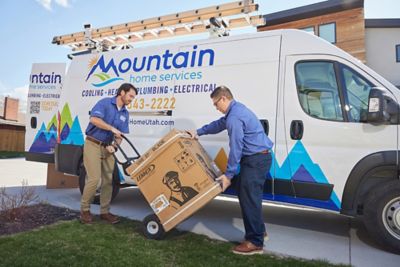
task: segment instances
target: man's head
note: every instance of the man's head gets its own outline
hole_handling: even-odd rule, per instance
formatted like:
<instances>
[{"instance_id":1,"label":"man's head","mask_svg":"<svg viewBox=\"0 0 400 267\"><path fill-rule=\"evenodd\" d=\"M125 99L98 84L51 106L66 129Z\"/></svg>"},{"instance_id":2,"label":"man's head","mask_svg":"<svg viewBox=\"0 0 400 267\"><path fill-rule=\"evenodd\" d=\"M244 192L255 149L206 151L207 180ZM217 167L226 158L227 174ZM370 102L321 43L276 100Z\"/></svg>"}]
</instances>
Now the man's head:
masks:
<instances>
[{"instance_id":1,"label":"man's head","mask_svg":"<svg viewBox=\"0 0 400 267\"><path fill-rule=\"evenodd\" d=\"M233 99L233 96L230 90L225 86L218 86L218 87L214 89L210 96L216 109L224 114L226 114L227 111L230 104Z\"/></svg>"},{"instance_id":2,"label":"man's head","mask_svg":"<svg viewBox=\"0 0 400 267\"><path fill-rule=\"evenodd\" d=\"M163 183L167 185L171 190L177 192L181 191L181 184L178 175L178 173L174 171L169 171L163 178Z\"/></svg>"},{"instance_id":3,"label":"man's head","mask_svg":"<svg viewBox=\"0 0 400 267\"><path fill-rule=\"evenodd\" d=\"M123 83L118 89L117 94L117 98L120 98L122 102L123 105L129 105L138 93L137 90L132 84L128 83Z\"/></svg>"}]
</instances>

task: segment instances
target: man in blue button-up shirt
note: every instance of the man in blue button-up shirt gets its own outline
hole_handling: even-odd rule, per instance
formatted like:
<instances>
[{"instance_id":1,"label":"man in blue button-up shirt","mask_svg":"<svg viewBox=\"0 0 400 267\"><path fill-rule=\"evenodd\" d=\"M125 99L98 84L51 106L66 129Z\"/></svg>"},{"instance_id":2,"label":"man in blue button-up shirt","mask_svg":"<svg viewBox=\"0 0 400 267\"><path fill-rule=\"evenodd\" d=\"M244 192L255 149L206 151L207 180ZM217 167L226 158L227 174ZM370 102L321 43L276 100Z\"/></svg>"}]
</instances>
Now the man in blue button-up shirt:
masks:
<instances>
[{"instance_id":1,"label":"man in blue button-up shirt","mask_svg":"<svg viewBox=\"0 0 400 267\"><path fill-rule=\"evenodd\" d=\"M112 196L112 179L115 161L112 155L115 151L114 147L111 144L115 136L117 142L121 142L121 134L129 132L129 113L125 106L130 104L137 94L137 90L132 84L124 83L119 88L117 92L117 96L102 99L98 101L91 111L89 124L86 130L86 140L84 146L84 164L87 174L87 178L81 200L81 223L92 223L93 218L90 212L90 205L101 178L100 209L100 218L110 223L116 223L119 221L118 217L109 212L110 204Z\"/></svg>"},{"instance_id":2,"label":"man in blue button-up shirt","mask_svg":"<svg viewBox=\"0 0 400 267\"><path fill-rule=\"evenodd\" d=\"M267 173L271 165L271 159L270 150L273 145L272 141L266 135L260 122L254 113L242 104L234 100L233 96L230 90L224 86L219 86L211 93L211 98L216 109L226 115L218 120L212 122L196 130L189 131L193 138L203 135L210 134L216 134L226 129L229 137L229 148L230 148L227 168L225 174L218 179L221 183L223 191L230 186L232 177L236 176L236 188L241 208L245 229L245 241L233 249L233 253L248 255L250 254L263 253L263 249L264 237L267 237L262 216L262 198L264 185ZM240 164L240 173L238 173L238 167Z\"/></svg>"}]
</instances>

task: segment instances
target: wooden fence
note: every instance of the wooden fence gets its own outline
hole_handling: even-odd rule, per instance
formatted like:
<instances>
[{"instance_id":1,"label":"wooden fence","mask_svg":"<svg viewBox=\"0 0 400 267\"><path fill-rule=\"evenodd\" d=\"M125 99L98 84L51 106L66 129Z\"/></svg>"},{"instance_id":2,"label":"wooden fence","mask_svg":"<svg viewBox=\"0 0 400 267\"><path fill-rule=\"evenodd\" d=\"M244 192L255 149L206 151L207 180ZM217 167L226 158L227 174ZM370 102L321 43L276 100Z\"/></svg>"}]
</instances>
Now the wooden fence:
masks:
<instances>
[{"instance_id":1,"label":"wooden fence","mask_svg":"<svg viewBox=\"0 0 400 267\"><path fill-rule=\"evenodd\" d=\"M24 152L25 150L25 126L18 126L14 125L0 124L0 151L7 151Z\"/></svg>"}]
</instances>

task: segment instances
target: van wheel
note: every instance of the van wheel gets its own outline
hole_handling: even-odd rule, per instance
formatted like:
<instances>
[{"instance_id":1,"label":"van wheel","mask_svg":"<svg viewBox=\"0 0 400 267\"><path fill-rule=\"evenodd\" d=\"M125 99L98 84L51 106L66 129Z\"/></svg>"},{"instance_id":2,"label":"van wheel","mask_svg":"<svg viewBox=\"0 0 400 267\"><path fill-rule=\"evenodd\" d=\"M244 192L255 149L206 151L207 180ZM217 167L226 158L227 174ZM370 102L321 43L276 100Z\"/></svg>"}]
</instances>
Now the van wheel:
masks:
<instances>
[{"instance_id":1,"label":"van wheel","mask_svg":"<svg viewBox=\"0 0 400 267\"><path fill-rule=\"evenodd\" d=\"M393 252L400 254L400 181L392 181L384 184L379 187L372 190L368 195L364 204L364 223L371 236L379 243Z\"/></svg>"},{"instance_id":2,"label":"van wheel","mask_svg":"<svg viewBox=\"0 0 400 267\"><path fill-rule=\"evenodd\" d=\"M143 229L144 235L149 239L161 240L165 233L165 231L159 220L159 219L155 214L151 214L151 215L146 216L144 220L143 221Z\"/></svg>"},{"instance_id":3,"label":"van wheel","mask_svg":"<svg viewBox=\"0 0 400 267\"><path fill-rule=\"evenodd\" d=\"M113 174L112 191L112 196L111 200L112 200L118 195L119 191L120 188L118 167L116 166L115 166ZM86 170L84 166L83 161L80 166L79 179L79 188L82 195L87 179ZM100 196L101 180L100 180L98 185L97 186L96 192L93 201L94 204L100 204Z\"/></svg>"}]
</instances>

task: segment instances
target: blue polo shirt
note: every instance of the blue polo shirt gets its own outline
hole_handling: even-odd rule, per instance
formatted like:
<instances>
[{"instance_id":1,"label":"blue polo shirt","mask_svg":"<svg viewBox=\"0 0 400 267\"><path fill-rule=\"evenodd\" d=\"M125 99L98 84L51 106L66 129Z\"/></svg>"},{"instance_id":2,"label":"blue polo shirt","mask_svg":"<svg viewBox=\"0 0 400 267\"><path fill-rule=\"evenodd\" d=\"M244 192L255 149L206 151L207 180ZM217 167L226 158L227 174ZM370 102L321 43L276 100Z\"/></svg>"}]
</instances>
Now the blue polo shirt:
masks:
<instances>
[{"instance_id":1,"label":"blue polo shirt","mask_svg":"<svg viewBox=\"0 0 400 267\"><path fill-rule=\"evenodd\" d=\"M99 100L91 110L91 117L97 117L102 119L103 121L117 129L123 133L129 133L129 113L125 106L118 110L116 102L116 97L112 97ZM105 143L111 143L113 139L113 135L111 131L104 130L97 127L89 122L85 134Z\"/></svg>"},{"instance_id":2,"label":"blue polo shirt","mask_svg":"<svg viewBox=\"0 0 400 267\"><path fill-rule=\"evenodd\" d=\"M244 105L234 100L232 100L224 117L212 122L196 130L199 136L209 134L216 134L226 129L228 131L230 152L229 152L227 169L225 175L229 178L233 178L233 176L237 174L238 166L242 157L252 155L272 148L273 142L269 139L256 115Z\"/></svg>"}]
</instances>

